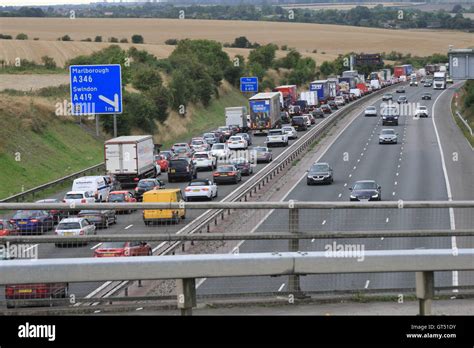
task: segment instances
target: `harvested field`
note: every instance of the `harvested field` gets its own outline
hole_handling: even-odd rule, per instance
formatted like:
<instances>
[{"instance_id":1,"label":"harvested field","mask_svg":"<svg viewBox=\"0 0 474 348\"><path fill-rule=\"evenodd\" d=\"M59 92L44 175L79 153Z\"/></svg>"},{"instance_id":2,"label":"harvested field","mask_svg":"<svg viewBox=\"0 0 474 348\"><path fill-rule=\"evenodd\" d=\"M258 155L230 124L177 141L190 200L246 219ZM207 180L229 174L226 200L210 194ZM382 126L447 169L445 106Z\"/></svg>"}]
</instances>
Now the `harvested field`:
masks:
<instances>
[{"instance_id":1,"label":"harvested field","mask_svg":"<svg viewBox=\"0 0 474 348\"><path fill-rule=\"evenodd\" d=\"M48 54L60 60L77 54L90 53L94 48L104 46L109 43L98 43L76 42L82 39L94 37L99 34L105 39L112 36L119 38L129 38L134 34L141 34L148 45L138 45L161 57L172 50L172 46L163 45L165 40L173 38L179 39L188 38L204 38L224 42L232 42L237 36L245 36L251 41L263 44L272 42L279 45L286 45L297 48L301 52L311 56L319 63L325 60L332 60L335 56L352 51L370 53L382 51L396 51L418 55L428 55L434 53L446 53L449 44L462 48L472 45L472 34L457 31L437 30L397 30L316 24L243 21L193 20L165 19L80 19L46 18L2 18L2 33L14 35L24 31L31 39L36 37L49 42L6 40L0 40L0 55L8 55L29 56L40 55L36 52L57 51L55 55ZM57 37L69 34L75 42L57 42ZM229 49L229 52L246 52L249 50ZM309 54L317 48L317 55Z\"/></svg>"}]
</instances>

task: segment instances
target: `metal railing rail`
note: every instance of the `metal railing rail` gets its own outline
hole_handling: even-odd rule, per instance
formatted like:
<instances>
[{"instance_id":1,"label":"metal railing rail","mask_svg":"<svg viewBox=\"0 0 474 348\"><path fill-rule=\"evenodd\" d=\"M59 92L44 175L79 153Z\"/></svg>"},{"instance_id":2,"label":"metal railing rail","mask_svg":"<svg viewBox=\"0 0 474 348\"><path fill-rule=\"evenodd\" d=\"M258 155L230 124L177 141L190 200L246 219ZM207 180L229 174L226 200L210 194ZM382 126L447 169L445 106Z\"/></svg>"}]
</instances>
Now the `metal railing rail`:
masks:
<instances>
[{"instance_id":1,"label":"metal railing rail","mask_svg":"<svg viewBox=\"0 0 474 348\"><path fill-rule=\"evenodd\" d=\"M5 243L63 243L67 244L101 242L129 242L136 241L159 242L217 241L246 240L295 240L318 239L381 238L401 238L430 237L463 237L474 236L474 230L447 230L385 230L363 231L332 231L328 232L306 231L297 231L293 233L278 232L250 233L216 233L204 234L178 235L171 233L144 233L140 232L131 234L125 234L113 235L109 234L76 236L77 237L48 235L38 236L0 236L0 244Z\"/></svg>"},{"instance_id":2,"label":"metal railing rail","mask_svg":"<svg viewBox=\"0 0 474 348\"><path fill-rule=\"evenodd\" d=\"M259 253L232 255L227 254L205 255L182 255L162 257L102 258L49 259L31 260L11 260L3 262L0 266L0 284L59 283L83 282L132 279L139 280L173 279L177 281L176 292L179 307L184 315L192 313L192 308L196 306L196 278L240 277L245 276L276 276L322 274L357 273L416 272L416 295L420 302L420 315L431 313L431 302L434 296L434 272L458 270L474 271L474 249L458 249L454 254L452 249L427 249L425 250L364 251L364 262L359 262L353 257L332 257L323 252L305 252Z\"/></svg>"},{"instance_id":3,"label":"metal railing rail","mask_svg":"<svg viewBox=\"0 0 474 348\"><path fill-rule=\"evenodd\" d=\"M0 200L1 203L14 201L18 202L23 200L27 197L31 195L34 200L36 194L52 187L63 183L80 177L88 173L93 172L97 172L103 169L105 165L103 162L98 164L79 171L66 176L44 184L38 186Z\"/></svg>"}]
</instances>

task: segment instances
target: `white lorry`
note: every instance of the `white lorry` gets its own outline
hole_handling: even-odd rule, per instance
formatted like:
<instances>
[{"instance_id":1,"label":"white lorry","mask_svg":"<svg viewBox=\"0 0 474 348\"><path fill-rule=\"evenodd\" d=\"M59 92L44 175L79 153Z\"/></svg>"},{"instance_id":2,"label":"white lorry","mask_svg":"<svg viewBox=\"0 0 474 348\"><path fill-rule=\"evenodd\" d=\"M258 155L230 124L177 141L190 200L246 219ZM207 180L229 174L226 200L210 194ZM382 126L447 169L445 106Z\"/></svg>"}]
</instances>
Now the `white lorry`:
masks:
<instances>
[{"instance_id":1,"label":"white lorry","mask_svg":"<svg viewBox=\"0 0 474 348\"><path fill-rule=\"evenodd\" d=\"M144 135L142 136L123 136L111 139L105 142L105 164L107 173L115 176L123 188L127 186L135 186L141 178L156 177L158 173L157 166L154 159L154 143L151 135Z\"/></svg>"},{"instance_id":2,"label":"white lorry","mask_svg":"<svg viewBox=\"0 0 474 348\"><path fill-rule=\"evenodd\" d=\"M434 73L433 82L433 89L445 89L446 87L446 72L443 72L439 71L441 72L436 72Z\"/></svg>"},{"instance_id":3,"label":"white lorry","mask_svg":"<svg viewBox=\"0 0 474 348\"><path fill-rule=\"evenodd\" d=\"M229 107L225 108L226 127L227 126L238 126L241 130L241 132L248 132L249 126L247 120L247 108L244 106L240 106L238 107Z\"/></svg>"},{"instance_id":4,"label":"white lorry","mask_svg":"<svg viewBox=\"0 0 474 348\"><path fill-rule=\"evenodd\" d=\"M302 91L300 94L300 100L303 100L307 102L307 106L311 108L315 107L318 105L318 101L317 92L315 91Z\"/></svg>"}]
</instances>

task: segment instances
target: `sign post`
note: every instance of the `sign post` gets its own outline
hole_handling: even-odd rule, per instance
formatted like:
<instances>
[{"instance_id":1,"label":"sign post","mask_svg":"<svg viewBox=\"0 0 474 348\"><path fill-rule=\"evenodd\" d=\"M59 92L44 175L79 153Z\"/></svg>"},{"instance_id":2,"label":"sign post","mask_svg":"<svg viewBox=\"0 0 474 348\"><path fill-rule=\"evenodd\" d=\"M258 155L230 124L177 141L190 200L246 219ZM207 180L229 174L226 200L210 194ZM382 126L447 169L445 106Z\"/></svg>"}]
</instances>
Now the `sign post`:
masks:
<instances>
[{"instance_id":1,"label":"sign post","mask_svg":"<svg viewBox=\"0 0 474 348\"><path fill-rule=\"evenodd\" d=\"M113 114L114 132L114 137L117 137L117 128L116 115L122 113L122 92L121 69L120 64L107 64L105 65L74 65L70 66L70 86L72 110L72 115L86 115Z\"/></svg>"}]
</instances>

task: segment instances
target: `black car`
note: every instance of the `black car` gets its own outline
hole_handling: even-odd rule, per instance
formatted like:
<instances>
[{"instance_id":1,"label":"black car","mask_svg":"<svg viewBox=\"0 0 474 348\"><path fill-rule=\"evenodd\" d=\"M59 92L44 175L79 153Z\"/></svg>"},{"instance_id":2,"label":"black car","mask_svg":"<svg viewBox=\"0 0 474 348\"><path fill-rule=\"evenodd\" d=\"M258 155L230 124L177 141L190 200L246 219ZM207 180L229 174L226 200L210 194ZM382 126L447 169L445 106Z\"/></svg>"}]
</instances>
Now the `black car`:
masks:
<instances>
[{"instance_id":1,"label":"black car","mask_svg":"<svg viewBox=\"0 0 474 348\"><path fill-rule=\"evenodd\" d=\"M397 93L405 93L405 88L403 87L401 87L397 89L396 92Z\"/></svg>"},{"instance_id":2,"label":"black car","mask_svg":"<svg viewBox=\"0 0 474 348\"><path fill-rule=\"evenodd\" d=\"M170 183L176 180L181 180L190 181L193 179L197 178L197 170L192 160L188 158L176 158L169 161L168 174L168 180Z\"/></svg>"},{"instance_id":3,"label":"black car","mask_svg":"<svg viewBox=\"0 0 474 348\"><path fill-rule=\"evenodd\" d=\"M398 104L408 103L407 97L403 96L400 96L397 101Z\"/></svg>"},{"instance_id":4,"label":"black car","mask_svg":"<svg viewBox=\"0 0 474 348\"><path fill-rule=\"evenodd\" d=\"M49 210L49 214L52 216L55 223L59 223L61 220L63 218L67 216L68 216L68 212L55 209L53 210ZM62 203L62 201L58 199L42 199L44 200L39 200L35 202L37 203Z\"/></svg>"},{"instance_id":5,"label":"black car","mask_svg":"<svg viewBox=\"0 0 474 348\"><path fill-rule=\"evenodd\" d=\"M423 100L430 100L432 99L432 95L429 93L424 93L421 98Z\"/></svg>"},{"instance_id":6,"label":"black car","mask_svg":"<svg viewBox=\"0 0 474 348\"><path fill-rule=\"evenodd\" d=\"M234 165L240 171L242 175L248 176L252 174L253 174L253 169L252 165L249 160L248 160L244 158L235 158L230 161L230 164Z\"/></svg>"},{"instance_id":7,"label":"black car","mask_svg":"<svg viewBox=\"0 0 474 348\"><path fill-rule=\"evenodd\" d=\"M222 131L218 130L211 131L216 137L218 139L217 143L224 143L226 141L226 137Z\"/></svg>"},{"instance_id":8,"label":"black car","mask_svg":"<svg viewBox=\"0 0 474 348\"><path fill-rule=\"evenodd\" d=\"M329 105L331 109L336 110L338 109L338 107L335 101L333 100L329 100L327 104Z\"/></svg>"},{"instance_id":9,"label":"black car","mask_svg":"<svg viewBox=\"0 0 474 348\"><path fill-rule=\"evenodd\" d=\"M381 187L373 180L362 180L355 183L353 187L349 188L351 192L350 197L350 201L381 201Z\"/></svg>"},{"instance_id":10,"label":"black car","mask_svg":"<svg viewBox=\"0 0 474 348\"><path fill-rule=\"evenodd\" d=\"M216 133L204 133L203 136L204 140L209 144L212 145L219 142L219 140L215 134Z\"/></svg>"},{"instance_id":11,"label":"black car","mask_svg":"<svg viewBox=\"0 0 474 348\"><path fill-rule=\"evenodd\" d=\"M382 98L382 101L388 101L393 100L393 95L391 94L384 94Z\"/></svg>"},{"instance_id":12,"label":"black car","mask_svg":"<svg viewBox=\"0 0 474 348\"><path fill-rule=\"evenodd\" d=\"M382 124L383 126L388 125L398 125L399 117L399 111L395 108L386 108L381 111L382 120Z\"/></svg>"},{"instance_id":13,"label":"black car","mask_svg":"<svg viewBox=\"0 0 474 348\"><path fill-rule=\"evenodd\" d=\"M280 111L280 120L282 124L287 124L291 122L291 120L288 113L286 111L282 111L281 113Z\"/></svg>"},{"instance_id":14,"label":"black car","mask_svg":"<svg viewBox=\"0 0 474 348\"><path fill-rule=\"evenodd\" d=\"M292 118L291 125L298 131L306 131L307 129L307 124L305 120L302 116L295 116Z\"/></svg>"},{"instance_id":15,"label":"black car","mask_svg":"<svg viewBox=\"0 0 474 348\"><path fill-rule=\"evenodd\" d=\"M239 169L235 166L233 165L221 165L223 166L218 166L216 170L213 174L214 183L218 184L225 183L232 183L236 184L240 182L241 180L241 173Z\"/></svg>"},{"instance_id":16,"label":"black car","mask_svg":"<svg viewBox=\"0 0 474 348\"><path fill-rule=\"evenodd\" d=\"M143 194L148 191L161 188L165 186L163 182L161 180L157 179L143 179L138 182L138 184L136 188L135 187L134 195L137 200L138 201L142 201L143 197Z\"/></svg>"},{"instance_id":17,"label":"black car","mask_svg":"<svg viewBox=\"0 0 474 348\"><path fill-rule=\"evenodd\" d=\"M308 171L307 180L307 185L311 185L321 183L329 183L329 184L333 183L333 171L331 167L330 167L328 163L314 163Z\"/></svg>"},{"instance_id":18,"label":"black car","mask_svg":"<svg viewBox=\"0 0 474 348\"><path fill-rule=\"evenodd\" d=\"M320 109L322 108L315 108L312 112L313 117L318 118L324 118L324 112Z\"/></svg>"},{"instance_id":19,"label":"black car","mask_svg":"<svg viewBox=\"0 0 474 348\"><path fill-rule=\"evenodd\" d=\"M320 108L323 112L323 113L327 114L331 114L332 113L332 109L329 105L325 104L322 104Z\"/></svg>"},{"instance_id":20,"label":"black car","mask_svg":"<svg viewBox=\"0 0 474 348\"><path fill-rule=\"evenodd\" d=\"M86 219L97 227L104 228L108 228L110 224L115 224L117 221L116 214L116 210L83 210L79 212L78 216Z\"/></svg>"}]
</instances>

